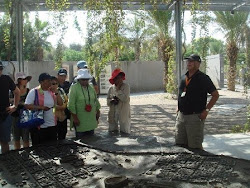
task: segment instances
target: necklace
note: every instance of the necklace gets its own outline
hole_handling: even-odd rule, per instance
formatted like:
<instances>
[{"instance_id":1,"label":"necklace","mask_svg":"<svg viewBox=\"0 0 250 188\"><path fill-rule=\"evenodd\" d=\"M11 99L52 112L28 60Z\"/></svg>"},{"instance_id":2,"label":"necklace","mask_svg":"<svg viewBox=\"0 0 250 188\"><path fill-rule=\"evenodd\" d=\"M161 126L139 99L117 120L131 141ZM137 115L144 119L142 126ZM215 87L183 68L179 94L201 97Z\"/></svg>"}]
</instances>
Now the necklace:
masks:
<instances>
[{"instance_id":1,"label":"necklace","mask_svg":"<svg viewBox=\"0 0 250 188\"><path fill-rule=\"evenodd\" d=\"M84 96L85 104L87 104L85 95L83 89L83 87L81 85L82 92ZM88 88L88 87L87 85L88 96L89 100L89 105L90 103L90 96Z\"/></svg>"}]
</instances>

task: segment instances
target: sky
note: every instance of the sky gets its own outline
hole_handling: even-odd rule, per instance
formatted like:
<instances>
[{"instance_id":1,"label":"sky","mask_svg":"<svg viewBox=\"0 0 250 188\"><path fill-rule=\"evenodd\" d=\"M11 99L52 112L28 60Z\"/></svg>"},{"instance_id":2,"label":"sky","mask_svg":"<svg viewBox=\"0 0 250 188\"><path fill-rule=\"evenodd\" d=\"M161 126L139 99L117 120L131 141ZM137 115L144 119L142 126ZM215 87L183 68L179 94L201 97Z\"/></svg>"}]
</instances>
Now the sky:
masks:
<instances>
[{"instance_id":1,"label":"sky","mask_svg":"<svg viewBox=\"0 0 250 188\"><path fill-rule=\"evenodd\" d=\"M87 35L87 27L86 22L87 18L86 11L82 11L72 12L69 11L64 14L66 14L65 18L65 22L68 23L68 28L65 34L63 42L67 47L71 44L80 44L84 46ZM192 29L190 25L190 23L191 15L189 11L186 11L184 17L184 28L186 36L186 44L190 43L192 38L191 33L192 33ZM217 28L219 28L217 24L213 23L212 23L208 26L209 30L209 35L215 38L220 40L224 40L224 36L222 32ZM52 26L54 23L53 15L49 12L39 12L39 19L43 21L49 21L49 22ZM58 41L59 37L58 32L54 31L56 32L48 38L48 41L55 47ZM81 33L75 28L74 23L74 19L76 18L77 19L81 29ZM34 19L36 12L31 12L30 15L31 20ZM199 37L199 28L197 28L197 37Z\"/></svg>"}]
</instances>

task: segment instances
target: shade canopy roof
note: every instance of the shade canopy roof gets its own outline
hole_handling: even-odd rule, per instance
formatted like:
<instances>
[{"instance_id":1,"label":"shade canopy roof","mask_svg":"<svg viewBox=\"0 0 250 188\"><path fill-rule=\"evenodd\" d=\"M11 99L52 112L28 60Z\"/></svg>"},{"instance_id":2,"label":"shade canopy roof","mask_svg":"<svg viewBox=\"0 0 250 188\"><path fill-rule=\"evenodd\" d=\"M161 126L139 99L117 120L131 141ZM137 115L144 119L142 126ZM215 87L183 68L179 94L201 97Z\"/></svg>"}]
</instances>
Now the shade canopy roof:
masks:
<instances>
[{"instance_id":1,"label":"shade canopy roof","mask_svg":"<svg viewBox=\"0 0 250 188\"><path fill-rule=\"evenodd\" d=\"M116 2L121 3L123 10L136 10L141 9L150 10L155 9L162 10L173 9L173 5L177 0L153 0L155 1L149 0L113 0ZM210 11L250 11L250 0L208 0L207 5L207 10ZM44 0L15 0L20 2L25 7L23 11L48 11L49 9L46 5L46 1ZM67 4L68 6L67 10L83 10L84 8L82 5L86 3L86 2L90 0L69 0ZM182 1L185 6L186 9L190 9L192 7L193 1L194 0L185 0L187 1ZM0 11L5 11L5 0L0 0ZM204 0L198 0L200 7L199 5L198 9L202 10L206 1Z\"/></svg>"}]
</instances>

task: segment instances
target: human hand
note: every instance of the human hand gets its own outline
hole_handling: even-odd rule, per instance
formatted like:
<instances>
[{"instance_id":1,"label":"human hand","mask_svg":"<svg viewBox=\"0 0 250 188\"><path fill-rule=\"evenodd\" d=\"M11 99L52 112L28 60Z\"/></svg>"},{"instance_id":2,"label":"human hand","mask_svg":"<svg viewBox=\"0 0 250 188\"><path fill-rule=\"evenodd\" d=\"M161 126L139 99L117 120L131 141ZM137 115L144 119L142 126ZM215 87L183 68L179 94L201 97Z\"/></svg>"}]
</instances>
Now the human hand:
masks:
<instances>
[{"instance_id":1,"label":"human hand","mask_svg":"<svg viewBox=\"0 0 250 188\"><path fill-rule=\"evenodd\" d=\"M208 114L209 113L205 110L203 110L200 115L200 119L203 120L205 120Z\"/></svg>"},{"instance_id":2,"label":"human hand","mask_svg":"<svg viewBox=\"0 0 250 188\"><path fill-rule=\"evenodd\" d=\"M96 114L96 120L98 121L100 117L100 111L98 110Z\"/></svg>"},{"instance_id":3,"label":"human hand","mask_svg":"<svg viewBox=\"0 0 250 188\"><path fill-rule=\"evenodd\" d=\"M9 114L11 114L16 111L17 107L16 107L13 105L6 108L6 109Z\"/></svg>"},{"instance_id":4,"label":"human hand","mask_svg":"<svg viewBox=\"0 0 250 188\"><path fill-rule=\"evenodd\" d=\"M50 110L51 108L44 106L43 105L43 110L46 111Z\"/></svg>"},{"instance_id":5,"label":"human hand","mask_svg":"<svg viewBox=\"0 0 250 188\"><path fill-rule=\"evenodd\" d=\"M80 125L80 121L79 121L78 117L74 117L73 120L73 122L75 126L79 126Z\"/></svg>"}]
</instances>

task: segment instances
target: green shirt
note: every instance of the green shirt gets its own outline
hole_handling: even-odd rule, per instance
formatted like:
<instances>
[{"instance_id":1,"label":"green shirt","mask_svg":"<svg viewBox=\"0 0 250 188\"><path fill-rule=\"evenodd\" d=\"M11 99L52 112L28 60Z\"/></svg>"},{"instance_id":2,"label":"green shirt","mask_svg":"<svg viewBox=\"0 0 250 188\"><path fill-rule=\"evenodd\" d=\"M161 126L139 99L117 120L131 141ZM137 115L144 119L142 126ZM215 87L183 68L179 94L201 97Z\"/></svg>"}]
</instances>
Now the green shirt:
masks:
<instances>
[{"instance_id":1,"label":"green shirt","mask_svg":"<svg viewBox=\"0 0 250 188\"><path fill-rule=\"evenodd\" d=\"M78 81L75 85L74 83L70 88L69 94L68 109L74 114L76 114L80 122L80 126L76 126L76 131L79 132L83 132L93 130L98 127L97 126L96 113L100 108L101 107L96 95L96 93L93 87L92 86L88 86L87 88L82 87ZM90 104L92 108L90 112L87 112L85 109L86 104Z\"/></svg>"}]
</instances>

